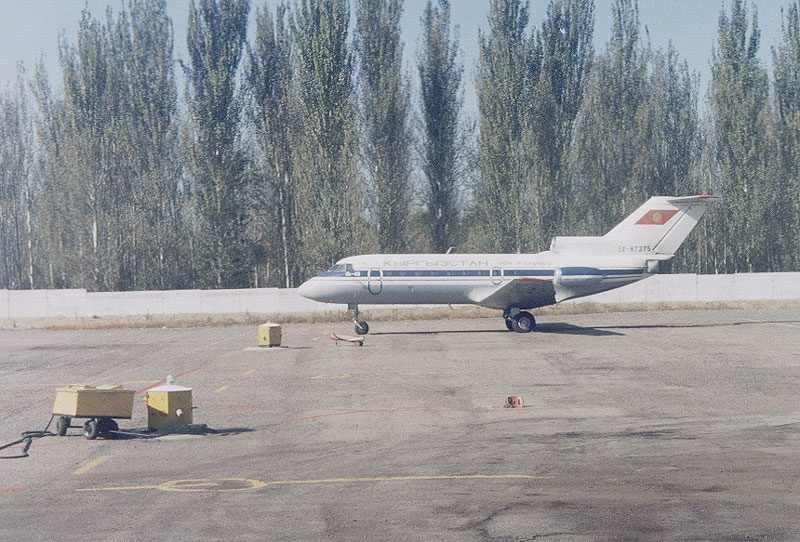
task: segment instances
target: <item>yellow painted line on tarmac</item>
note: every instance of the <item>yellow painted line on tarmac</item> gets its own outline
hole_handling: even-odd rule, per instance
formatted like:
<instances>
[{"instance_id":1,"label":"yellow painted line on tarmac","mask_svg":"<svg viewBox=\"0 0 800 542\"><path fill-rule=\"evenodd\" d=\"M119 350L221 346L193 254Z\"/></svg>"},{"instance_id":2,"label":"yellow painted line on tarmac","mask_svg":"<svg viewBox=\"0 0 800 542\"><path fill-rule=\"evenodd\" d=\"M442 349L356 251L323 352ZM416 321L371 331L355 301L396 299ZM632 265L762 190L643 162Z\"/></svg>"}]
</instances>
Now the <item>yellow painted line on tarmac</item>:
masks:
<instances>
[{"instance_id":1,"label":"yellow painted line on tarmac","mask_svg":"<svg viewBox=\"0 0 800 542\"><path fill-rule=\"evenodd\" d=\"M160 489L161 485L143 485L141 486L123 486L115 487L93 488L80 488L75 490L76 492L99 491L124 491L131 490L154 489Z\"/></svg>"},{"instance_id":2,"label":"yellow painted line on tarmac","mask_svg":"<svg viewBox=\"0 0 800 542\"><path fill-rule=\"evenodd\" d=\"M486 479L537 479L537 477L529 475L492 475L477 474L473 475L427 475L405 476L375 477L349 478L340 478L301 480L274 481L265 483L268 485L292 485L315 484L330 484L353 483L378 482L405 481L455 480Z\"/></svg>"},{"instance_id":3,"label":"yellow painted line on tarmac","mask_svg":"<svg viewBox=\"0 0 800 542\"><path fill-rule=\"evenodd\" d=\"M220 393L224 391L229 388L229 385L224 385L214 391L214 393Z\"/></svg>"},{"instance_id":4,"label":"yellow painted line on tarmac","mask_svg":"<svg viewBox=\"0 0 800 542\"><path fill-rule=\"evenodd\" d=\"M397 377L420 376L431 376L454 375L453 371L425 371L423 372L409 372L387 373L372 373L359 375L366 377ZM345 373L346 374L332 375L321 375L313 376L312 379L337 379L352 378L353 374Z\"/></svg>"},{"instance_id":5,"label":"yellow painted line on tarmac","mask_svg":"<svg viewBox=\"0 0 800 542\"><path fill-rule=\"evenodd\" d=\"M387 373L376 373L369 376L379 376L383 377L388 376L427 376L448 375L452 375L456 374L452 371L425 371L421 372L409 372ZM458 373L462 374L467 371L461 371Z\"/></svg>"},{"instance_id":6,"label":"yellow painted line on tarmac","mask_svg":"<svg viewBox=\"0 0 800 542\"><path fill-rule=\"evenodd\" d=\"M104 455L94 460L74 471L73 474L78 475L83 474L87 472L93 468L105 462L111 458L111 455Z\"/></svg>"},{"instance_id":7,"label":"yellow painted line on tarmac","mask_svg":"<svg viewBox=\"0 0 800 542\"><path fill-rule=\"evenodd\" d=\"M242 491L261 488L269 486L290 485L352 484L357 483L393 482L451 480L539 480L551 477L536 476L519 474L474 474L470 475L421 475L401 476L337 478L300 480L288 480L263 482L258 480L237 478L176 480L154 485L124 486L75 489L77 492L100 491L129 491L149 489L178 492L202 492L217 491L221 492Z\"/></svg>"},{"instance_id":8,"label":"yellow painted line on tarmac","mask_svg":"<svg viewBox=\"0 0 800 542\"><path fill-rule=\"evenodd\" d=\"M250 375L254 373L255 371L255 369L251 369L247 371L243 374L247 375Z\"/></svg>"}]
</instances>

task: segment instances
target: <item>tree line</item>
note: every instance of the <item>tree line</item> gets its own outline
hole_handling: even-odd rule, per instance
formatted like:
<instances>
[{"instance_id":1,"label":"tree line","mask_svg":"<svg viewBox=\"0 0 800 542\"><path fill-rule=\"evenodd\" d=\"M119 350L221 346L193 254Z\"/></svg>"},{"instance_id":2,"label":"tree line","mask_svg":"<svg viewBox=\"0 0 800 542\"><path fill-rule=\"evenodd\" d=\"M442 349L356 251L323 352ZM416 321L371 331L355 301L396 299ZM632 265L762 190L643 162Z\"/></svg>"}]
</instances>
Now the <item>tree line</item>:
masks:
<instances>
[{"instance_id":1,"label":"tree line","mask_svg":"<svg viewBox=\"0 0 800 542\"><path fill-rule=\"evenodd\" d=\"M474 76L478 102L477 118L468 118L463 109L464 70L449 0L428 0L421 21L421 47L415 59L406 58L400 28L403 0L352 0L308 0L295 0L256 9L254 40L248 43L249 0L192 0L189 11L186 60L175 62L173 27L164 0L125 0L122 10L95 16L84 10L76 39L60 38L61 90L56 93L41 62L31 74L20 67L17 81L0 92L0 288L85 288L91 291L194 288L291 287L347 255L374 252L533 252L546 249L554 234L595 235L604 233L652 195L718 194L722 198L672 262L672 271L711 273L796 270L800 259L800 1L782 9L781 41L772 50L772 72L759 62L760 34L757 12L741 0L720 11L707 95L700 96L698 77L670 46L655 50L642 31L636 0L614 0L612 36L599 52L593 47L594 0L551 0L540 26L529 20L527 1L491 0Z\"/></svg>"}]
</instances>

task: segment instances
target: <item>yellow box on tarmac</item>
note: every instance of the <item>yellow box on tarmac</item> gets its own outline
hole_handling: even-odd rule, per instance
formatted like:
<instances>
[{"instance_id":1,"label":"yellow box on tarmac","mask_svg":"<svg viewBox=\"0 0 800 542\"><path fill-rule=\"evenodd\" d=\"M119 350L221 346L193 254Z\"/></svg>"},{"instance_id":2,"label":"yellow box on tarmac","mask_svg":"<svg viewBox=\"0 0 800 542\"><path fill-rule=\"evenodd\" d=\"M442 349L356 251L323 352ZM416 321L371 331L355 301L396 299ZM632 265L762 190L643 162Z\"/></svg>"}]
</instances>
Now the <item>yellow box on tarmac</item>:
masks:
<instances>
[{"instance_id":1,"label":"yellow box on tarmac","mask_svg":"<svg viewBox=\"0 0 800 542\"><path fill-rule=\"evenodd\" d=\"M259 346L280 346L281 342L281 326L278 324L267 323L259 325Z\"/></svg>"},{"instance_id":2,"label":"yellow box on tarmac","mask_svg":"<svg viewBox=\"0 0 800 542\"><path fill-rule=\"evenodd\" d=\"M124 389L120 386L102 385L97 387L81 384L74 384L56 390L56 397L53 409L53 414L72 417L102 417L131 418L135 391Z\"/></svg>"},{"instance_id":3,"label":"yellow box on tarmac","mask_svg":"<svg viewBox=\"0 0 800 542\"><path fill-rule=\"evenodd\" d=\"M150 389L146 394L148 413L148 429L160 429L171 426L192 424L192 389L172 384L167 384Z\"/></svg>"}]
</instances>

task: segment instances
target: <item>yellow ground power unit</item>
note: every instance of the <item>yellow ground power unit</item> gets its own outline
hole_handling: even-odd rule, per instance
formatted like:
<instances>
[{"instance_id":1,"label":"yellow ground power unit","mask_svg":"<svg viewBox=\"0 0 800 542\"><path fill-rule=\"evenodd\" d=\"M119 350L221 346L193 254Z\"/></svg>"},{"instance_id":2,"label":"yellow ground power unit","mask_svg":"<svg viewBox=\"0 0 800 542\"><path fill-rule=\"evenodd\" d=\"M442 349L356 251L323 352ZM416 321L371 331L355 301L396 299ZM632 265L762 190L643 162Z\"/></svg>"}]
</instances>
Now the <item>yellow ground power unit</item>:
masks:
<instances>
[{"instance_id":1,"label":"yellow ground power unit","mask_svg":"<svg viewBox=\"0 0 800 542\"><path fill-rule=\"evenodd\" d=\"M81 384L77 385L73 384L56 390L56 397L53 409L53 414L70 417L79 417L98 418L102 417L115 418L131 418L135 391L124 389L120 386L103 385L95 387Z\"/></svg>"},{"instance_id":2,"label":"yellow ground power unit","mask_svg":"<svg viewBox=\"0 0 800 542\"><path fill-rule=\"evenodd\" d=\"M259 346L268 346L272 347L281 345L281 327L279 324L267 323L259 325L258 329L259 333Z\"/></svg>"},{"instance_id":3,"label":"yellow ground power unit","mask_svg":"<svg viewBox=\"0 0 800 542\"><path fill-rule=\"evenodd\" d=\"M161 429L172 426L192 424L192 389L172 384L165 384L148 390L146 396L148 415L148 429Z\"/></svg>"}]
</instances>

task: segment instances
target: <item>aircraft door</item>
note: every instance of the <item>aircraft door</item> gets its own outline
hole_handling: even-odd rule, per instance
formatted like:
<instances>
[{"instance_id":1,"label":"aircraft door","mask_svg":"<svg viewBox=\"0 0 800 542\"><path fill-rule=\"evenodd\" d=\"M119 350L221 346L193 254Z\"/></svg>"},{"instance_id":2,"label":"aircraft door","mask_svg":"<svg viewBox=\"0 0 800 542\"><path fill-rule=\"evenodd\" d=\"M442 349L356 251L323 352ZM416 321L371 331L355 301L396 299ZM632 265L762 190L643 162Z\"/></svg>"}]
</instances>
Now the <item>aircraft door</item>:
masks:
<instances>
[{"instance_id":1,"label":"aircraft door","mask_svg":"<svg viewBox=\"0 0 800 542\"><path fill-rule=\"evenodd\" d=\"M368 273L368 290L371 294L376 295L381 293L382 289L382 270L379 268L371 268Z\"/></svg>"},{"instance_id":2,"label":"aircraft door","mask_svg":"<svg viewBox=\"0 0 800 542\"><path fill-rule=\"evenodd\" d=\"M502 282L503 278L503 273L502 269L498 267L493 267L490 272L491 278L493 284L498 285Z\"/></svg>"}]
</instances>

